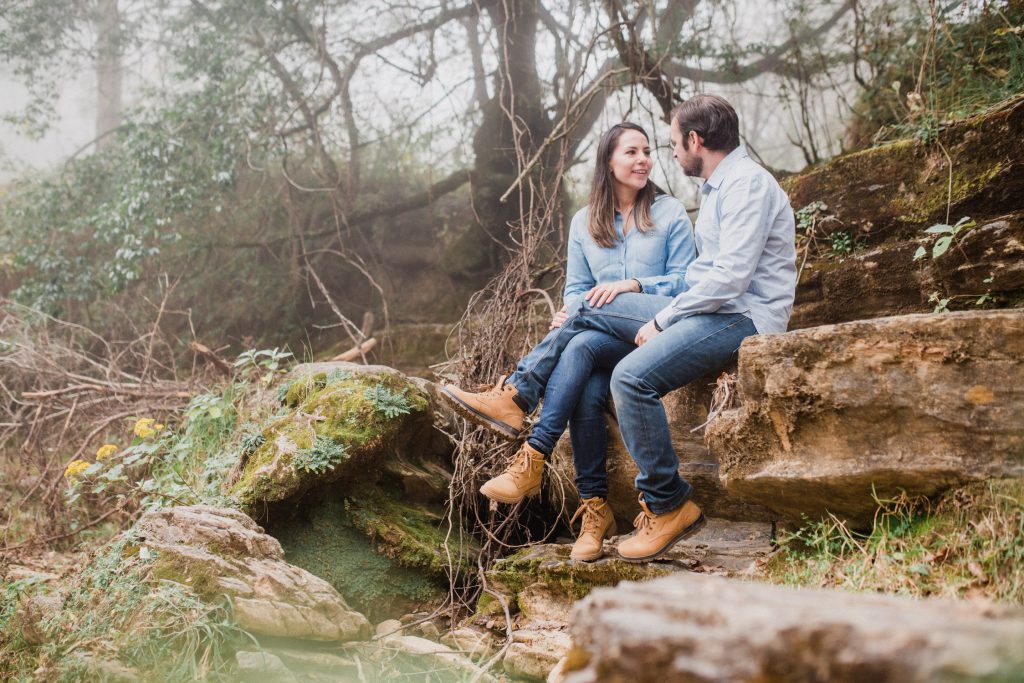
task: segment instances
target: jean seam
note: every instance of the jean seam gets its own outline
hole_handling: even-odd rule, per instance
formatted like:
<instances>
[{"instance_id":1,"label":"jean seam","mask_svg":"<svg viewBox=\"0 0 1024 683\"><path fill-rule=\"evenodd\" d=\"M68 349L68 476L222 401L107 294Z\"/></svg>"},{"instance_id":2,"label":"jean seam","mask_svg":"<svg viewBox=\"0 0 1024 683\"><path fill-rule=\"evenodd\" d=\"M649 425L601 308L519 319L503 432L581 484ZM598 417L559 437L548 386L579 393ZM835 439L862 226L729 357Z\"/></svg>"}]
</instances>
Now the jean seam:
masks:
<instances>
[{"instance_id":1,"label":"jean seam","mask_svg":"<svg viewBox=\"0 0 1024 683\"><path fill-rule=\"evenodd\" d=\"M638 322L650 320L649 318L604 311L604 312L594 310L596 309L591 309L589 314L584 308L578 315L578 317L595 316L613 317Z\"/></svg>"}]
</instances>

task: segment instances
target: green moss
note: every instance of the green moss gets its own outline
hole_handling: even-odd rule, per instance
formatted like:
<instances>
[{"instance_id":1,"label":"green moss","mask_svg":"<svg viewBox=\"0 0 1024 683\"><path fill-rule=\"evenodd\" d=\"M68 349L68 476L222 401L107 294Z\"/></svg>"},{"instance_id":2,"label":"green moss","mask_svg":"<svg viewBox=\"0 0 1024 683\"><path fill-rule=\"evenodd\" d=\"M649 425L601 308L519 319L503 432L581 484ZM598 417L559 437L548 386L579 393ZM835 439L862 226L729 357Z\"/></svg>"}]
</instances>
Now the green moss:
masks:
<instances>
[{"instance_id":1,"label":"green moss","mask_svg":"<svg viewBox=\"0 0 1024 683\"><path fill-rule=\"evenodd\" d=\"M224 594L218 585L215 577L211 575L205 563L180 556L166 553L161 553L154 564L149 575L152 579L171 581L188 588L203 600L210 601L218 600Z\"/></svg>"},{"instance_id":2,"label":"green moss","mask_svg":"<svg viewBox=\"0 0 1024 683\"><path fill-rule=\"evenodd\" d=\"M528 548L496 562L488 574L489 579L505 588L510 593L515 596L528 586L539 583L554 593L574 601L586 596L596 587L613 586L624 580L638 581L651 579L671 573L672 569L656 564L631 564L615 558L607 558L594 562L576 562L569 559L571 548L567 545L547 545Z\"/></svg>"},{"instance_id":3,"label":"green moss","mask_svg":"<svg viewBox=\"0 0 1024 683\"><path fill-rule=\"evenodd\" d=\"M249 457L239 479L230 487L230 493L248 510L267 502L283 501L307 490L315 485L343 477L347 471L373 464L382 449L396 438L416 414L426 411L429 405L426 397L402 376L384 373L347 375L341 374L332 381L330 375L322 372L297 379L286 393L286 402L294 407L291 412L272 422L262 433L265 441ZM346 457L330 471L323 473L299 471L291 465L294 452L313 447L318 437L329 439L344 448ZM395 394L405 396L411 414L388 417L367 396L368 390L383 387Z\"/></svg>"},{"instance_id":4,"label":"green moss","mask_svg":"<svg viewBox=\"0 0 1024 683\"><path fill-rule=\"evenodd\" d=\"M355 608L374 619L398 615L418 604L438 600L445 594L447 583L377 552L371 539L354 524L349 504L335 499L326 501L312 510L307 517L292 520L271 530L284 549L287 561L303 568L331 583Z\"/></svg>"},{"instance_id":5,"label":"green moss","mask_svg":"<svg viewBox=\"0 0 1024 683\"><path fill-rule=\"evenodd\" d=\"M449 553L454 564L469 572L479 549L475 541L460 548L458 529L448 538L448 527L441 515L425 507L409 504L396 492L389 489L374 487L361 487L351 492L348 503L351 520L354 526L369 537L378 551L402 566L419 570L438 580L446 579Z\"/></svg>"}]
</instances>

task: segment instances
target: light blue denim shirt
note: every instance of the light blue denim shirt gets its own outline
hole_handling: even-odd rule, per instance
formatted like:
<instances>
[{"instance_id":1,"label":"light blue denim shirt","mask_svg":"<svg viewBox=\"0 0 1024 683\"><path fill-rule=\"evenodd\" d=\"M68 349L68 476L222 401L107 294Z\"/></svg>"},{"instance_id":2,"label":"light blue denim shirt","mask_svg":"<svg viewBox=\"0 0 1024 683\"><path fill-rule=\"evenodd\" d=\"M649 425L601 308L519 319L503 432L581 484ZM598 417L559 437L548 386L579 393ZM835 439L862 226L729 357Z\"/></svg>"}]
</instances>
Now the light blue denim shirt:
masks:
<instances>
[{"instance_id":1,"label":"light blue denim shirt","mask_svg":"<svg viewBox=\"0 0 1024 683\"><path fill-rule=\"evenodd\" d=\"M691 222L682 204L671 196L663 194L656 197L651 208L653 227L643 234L635 227L623 238L623 216L616 210L614 225L619 238L612 248L600 247L590 235L587 224L588 206L575 213L570 225L566 277L563 301L571 311L580 303L584 294L597 284L635 278L641 282L642 292L672 297L687 288L683 276L696 255Z\"/></svg>"},{"instance_id":2,"label":"light blue denim shirt","mask_svg":"<svg viewBox=\"0 0 1024 683\"><path fill-rule=\"evenodd\" d=\"M654 317L657 325L663 329L683 318L702 313L742 313L750 317L759 333L785 332L793 305L796 284L795 221L788 197L771 174L749 158L742 145L723 159L701 188L702 198L695 231L699 256L688 268L685 278L688 287Z\"/></svg>"}]
</instances>

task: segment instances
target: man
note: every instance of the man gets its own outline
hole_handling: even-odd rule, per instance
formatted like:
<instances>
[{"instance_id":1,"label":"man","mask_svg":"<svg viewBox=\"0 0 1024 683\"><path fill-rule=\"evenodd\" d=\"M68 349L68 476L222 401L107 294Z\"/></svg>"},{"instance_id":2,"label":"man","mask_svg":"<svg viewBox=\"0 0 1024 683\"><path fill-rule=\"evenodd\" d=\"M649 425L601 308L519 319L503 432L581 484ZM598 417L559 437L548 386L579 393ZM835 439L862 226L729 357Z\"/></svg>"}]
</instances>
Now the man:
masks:
<instances>
[{"instance_id":1,"label":"man","mask_svg":"<svg viewBox=\"0 0 1024 683\"><path fill-rule=\"evenodd\" d=\"M749 158L740 145L737 112L722 97L698 94L680 105L671 116L673 155L687 175L704 178L701 206L695 226L698 258L688 267L685 278L688 289L674 298L624 293L600 307L585 302L564 322L562 335L550 335L530 353L530 373L520 373L520 383L532 382L543 386L567 341L582 329L595 329L635 343L637 347L614 367L611 386L623 440L640 471L636 479L642 511L635 534L619 544L618 551L623 560L640 562L658 559L678 541L695 533L705 522L703 513L690 499L693 487L678 475L678 458L672 446L667 418L660 400L663 395L729 363L746 336L786 331L796 286L795 222L788 198L772 176ZM519 419L515 387L502 386L481 395L449 389L453 398L485 421L498 414L504 420Z\"/></svg>"}]
</instances>

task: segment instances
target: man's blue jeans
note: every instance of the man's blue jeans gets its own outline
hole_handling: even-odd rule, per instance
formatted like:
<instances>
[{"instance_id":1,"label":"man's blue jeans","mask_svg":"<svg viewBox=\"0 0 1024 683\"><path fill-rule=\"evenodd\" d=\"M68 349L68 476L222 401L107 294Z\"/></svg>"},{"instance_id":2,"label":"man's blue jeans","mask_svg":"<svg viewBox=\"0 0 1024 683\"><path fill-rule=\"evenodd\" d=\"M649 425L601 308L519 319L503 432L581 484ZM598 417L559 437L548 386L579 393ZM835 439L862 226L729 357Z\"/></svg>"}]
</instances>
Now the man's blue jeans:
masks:
<instances>
[{"instance_id":1,"label":"man's blue jeans","mask_svg":"<svg viewBox=\"0 0 1024 683\"><path fill-rule=\"evenodd\" d=\"M668 512L683 504L692 492L692 486L678 475L678 458L672 446L667 419L659 398L709 372L727 365L745 337L757 334L753 322L743 314L705 314L684 318L626 356L613 370L611 388L624 444L641 471L635 482L650 509L657 514ZM621 294L612 302L596 309L584 301L558 329L551 332L522 360L509 380L532 409L547 385L562 352L574 336L587 329L604 332L623 341L632 342L638 330L671 301L670 297L640 294Z\"/></svg>"},{"instance_id":2,"label":"man's blue jeans","mask_svg":"<svg viewBox=\"0 0 1024 683\"><path fill-rule=\"evenodd\" d=\"M634 344L624 342L605 333L589 330L583 330L571 338L561 353L548 381L541 413L527 440L530 445L546 455L551 453L569 421L576 477L575 483L581 498L607 497L608 491L606 466L607 444L607 425L605 415L610 390L611 370L619 361L636 348Z\"/></svg>"}]
</instances>

